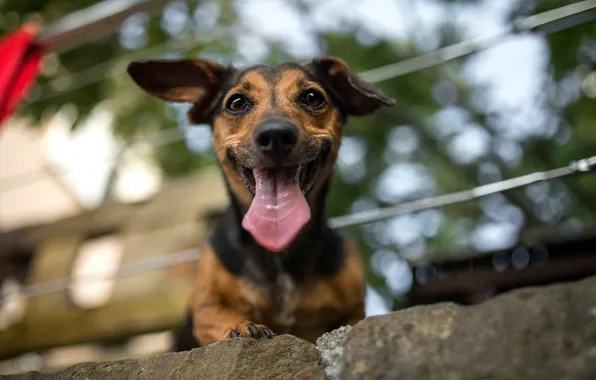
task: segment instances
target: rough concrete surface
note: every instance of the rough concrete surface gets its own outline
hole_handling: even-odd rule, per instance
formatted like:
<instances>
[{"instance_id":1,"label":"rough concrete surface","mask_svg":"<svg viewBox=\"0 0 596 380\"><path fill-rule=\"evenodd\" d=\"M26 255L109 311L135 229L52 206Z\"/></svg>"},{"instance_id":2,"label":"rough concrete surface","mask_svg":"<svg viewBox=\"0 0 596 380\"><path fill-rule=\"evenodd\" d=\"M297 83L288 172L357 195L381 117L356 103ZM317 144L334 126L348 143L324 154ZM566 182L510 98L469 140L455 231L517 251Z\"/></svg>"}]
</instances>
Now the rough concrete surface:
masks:
<instances>
[{"instance_id":1,"label":"rough concrete surface","mask_svg":"<svg viewBox=\"0 0 596 380\"><path fill-rule=\"evenodd\" d=\"M578 282L551 286L520 289L472 307L460 307L450 304L415 307L388 315L369 318L359 323L347 333L341 379L358 379L441 380L488 379L596 380L596 277Z\"/></svg>"},{"instance_id":2,"label":"rough concrete surface","mask_svg":"<svg viewBox=\"0 0 596 380\"><path fill-rule=\"evenodd\" d=\"M330 380L339 380L343 362L342 361L345 350L345 342L347 338L347 335L351 328L350 326L344 326L335 330L320 337L317 341L317 349L321 357L321 360L325 368L326 377Z\"/></svg>"},{"instance_id":3,"label":"rough concrete surface","mask_svg":"<svg viewBox=\"0 0 596 380\"><path fill-rule=\"evenodd\" d=\"M324 379L324 372L319 363L317 352L313 344L289 335L280 335L273 339L259 340L238 338L224 341L183 353L164 354L142 359L99 363L82 363L71 367L63 371L51 373L41 373L33 372L23 375L7 376L5 380L51 380L74 379L97 380L167 380L193 380L280 379L289 380Z\"/></svg>"}]
</instances>

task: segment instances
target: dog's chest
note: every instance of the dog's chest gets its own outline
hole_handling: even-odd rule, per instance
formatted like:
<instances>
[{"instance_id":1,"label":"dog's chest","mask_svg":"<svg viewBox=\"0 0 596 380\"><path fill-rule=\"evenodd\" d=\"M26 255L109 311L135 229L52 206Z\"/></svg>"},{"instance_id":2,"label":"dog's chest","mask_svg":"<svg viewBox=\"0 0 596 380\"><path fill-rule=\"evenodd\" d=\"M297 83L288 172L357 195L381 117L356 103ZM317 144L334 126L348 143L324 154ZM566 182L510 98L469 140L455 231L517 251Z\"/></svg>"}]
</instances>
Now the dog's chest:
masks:
<instances>
[{"instance_id":1,"label":"dog's chest","mask_svg":"<svg viewBox=\"0 0 596 380\"><path fill-rule=\"evenodd\" d=\"M296 322L296 312L301 300L301 288L293 278L291 274L286 272L281 269L279 262L274 278L267 278L262 270L258 267L254 265L249 266L249 277L254 285L254 289L245 289L244 294L248 302L253 305L254 318L257 320L268 320L274 324L290 331Z\"/></svg>"},{"instance_id":2,"label":"dog's chest","mask_svg":"<svg viewBox=\"0 0 596 380\"><path fill-rule=\"evenodd\" d=\"M279 324L277 325L292 327L296 322L296 317L295 313L299 303L300 297L299 289L289 274L285 273L280 273L278 276L277 283L272 293L274 298L274 302L278 307L276 308L278 312L273 316L274 323Z\"/></svg>"}]
</instances>

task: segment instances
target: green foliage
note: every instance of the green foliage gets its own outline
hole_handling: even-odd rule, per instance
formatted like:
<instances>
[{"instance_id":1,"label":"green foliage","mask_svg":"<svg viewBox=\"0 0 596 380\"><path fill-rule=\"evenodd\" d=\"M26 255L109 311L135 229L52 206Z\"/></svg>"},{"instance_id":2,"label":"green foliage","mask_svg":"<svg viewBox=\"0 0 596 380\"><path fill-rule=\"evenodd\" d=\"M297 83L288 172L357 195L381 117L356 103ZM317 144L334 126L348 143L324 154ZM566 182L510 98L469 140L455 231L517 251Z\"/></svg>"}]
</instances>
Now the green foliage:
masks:
<instances>
[{"instance_id":1,"label":"green foliage","mask_svg":"<svg viewBox=\"0 0 596 380\"><path fill-rule=\"evenodd\" d=\"M448 147L459 132L446 132L432 120L438 113L451 107L463 110L469 119L465 123L474 123L482 128L494 146L504 140L494 126L495 110L481 110L474 102L487 90L478 85L471 84L462 69L463 59L379 83L378 88L397 99L397 106L369 117L350 119L343 134L363 142L366 152L363 162L365 173L356 180L346 179L345 173L357 174L354 168L342 168L343 162L339 161L328 203L329 215L349 214L357 200L367 200L380 207L426 196L422 190L399 199L382 200L377 190L379 182L393 163L419 165L431 173L435 194L464 190L478 185L480 172L487 167L495 167L502 179L565 165L570 161L594 154L596 109L593 99L584 96L576 82L569 85L578 94L565 104L560 104L561 89L569 78L579 78L594 69L594 63L580 53L587 43L596 41L596 23L590 22L546 36L549 53L547 79L543 85L545 104L543 111L555 114L558 124L554 136L531 137L518 143L522 153L518 163L508 163L493 150L467 164L453 159ZM99 101L110 100L116 115L114 134L124 141L181 126L186 128L183 111L141 94L124 73L125 64L132 59L153 58L167 54L191 57L216 55L227 61L235 59L236 35L233 31L237 20L236 9L227 1L219 1L220 15L214 28L225 32L213 39L196 39L192 29L198 26L189 21L187 33L174 38L162 30L159 16L151 18L146 29L148 45L135 51L123 51L116 36L52 56L55 64L40 77L37 100L23 107L21 112L39 119L46 112L68 104L76 106L80 117L85 117ZM394 250L405 257L420 249L429 253L447 251L463 252L475 249L470 239L476 226L504 215L490 215L478 201L441 209L439 225L435 232L427 231L428 225L423 223L417 237L406 241L396 241L371 227L347 229L346 233L352 237L368 259L377 249ZM596 185L596 175L547 184L548 192L545 199L529 196L525 190L509 192L504 199L503 209L521 212L524 222L516 236L523 236L526 231L547 225L561 226L570 221L577 221L586 228L590 227L596 203L591 191ZM327 32L319 36L328 54L343 57L357 73L420 54L412 40L384 41L364 45L356 38L358 27L343 27L341 32ZM183 141L157 146L156 158L168 176L184 176L213 162L213 153L193 153ZM32 13L40 13L46 21L92 4L96 1L20 1L0 1L2 20L18 15L19 22ZM390 154L390 137L397 126L411 126L416 133L417 147L411 152ZM521 2L511 17L545 11L570 2L545 0L535 10L530 2ZM295 60L281 44L272 42L265 63L274 63ZM456 28L447 18L439 38L441 45L460 40ZM450 102L439 102L434 94L439 83L447 84L456 95ZM384 278L371 269L370 284L383 288ZM551 219L544 217L543 208L562 207ZM95 74L104 70L110 73L105 80L93 81ZM0 32L16 26L14 21L0 24ZM472 3L476 0L443 1L450 4ZM168 41L178 45L170 50L161 44ZM99 70L92 67L109 62ZM195 10L193 1L189 14Z\"/></svg>"}]
</instances>

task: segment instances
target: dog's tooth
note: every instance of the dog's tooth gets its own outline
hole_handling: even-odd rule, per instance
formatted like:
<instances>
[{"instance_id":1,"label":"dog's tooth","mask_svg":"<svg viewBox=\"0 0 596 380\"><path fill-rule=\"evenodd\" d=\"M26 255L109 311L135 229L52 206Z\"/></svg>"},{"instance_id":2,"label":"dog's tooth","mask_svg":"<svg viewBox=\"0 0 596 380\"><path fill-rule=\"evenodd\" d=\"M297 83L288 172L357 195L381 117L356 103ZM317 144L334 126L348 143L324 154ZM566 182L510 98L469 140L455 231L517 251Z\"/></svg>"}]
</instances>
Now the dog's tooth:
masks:
<instances>
[{"instance_id":1,"label":"dog's tooth","mask_svg":"<svg viewBox=\"0 0 596 380\"><path fill-rule=\"evenodd\" d=\"M302 165L299 165L296 172L295 176L295 180L300 181L301 176L302 172Z\"/></svg>"}]
</instances>

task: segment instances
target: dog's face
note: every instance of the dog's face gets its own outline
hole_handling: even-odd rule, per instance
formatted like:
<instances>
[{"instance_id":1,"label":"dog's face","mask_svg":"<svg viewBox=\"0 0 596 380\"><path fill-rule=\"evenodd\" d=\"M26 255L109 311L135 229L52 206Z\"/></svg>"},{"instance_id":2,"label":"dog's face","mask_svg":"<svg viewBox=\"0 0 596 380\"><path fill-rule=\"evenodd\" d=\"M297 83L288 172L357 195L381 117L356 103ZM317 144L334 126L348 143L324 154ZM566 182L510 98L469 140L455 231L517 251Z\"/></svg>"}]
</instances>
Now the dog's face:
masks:
<instances>
[{"instance_id":1,"label":"dog's face","mask_svg":"<svg viewBox=\"0 0 596 380\"><path fill-rule=\"evenodd\" d=\"M209 123L213 129L215 150L233 195L248 208L242 224L262 246L272 251L281 251L287 248L310 218L310 206L331 174L339 147L346 115L365 115L373 113L382 106L394 105L394 100L383 95L371 85L358 78L341 59L331 57L314 60L305 64L285 64L273 67L257 66L246 68L229 68L204 59L132 62L127 70L137 84L150 94L167 101L193 103L188 119L193 123Z\"/></svg>"}]
</instances>

